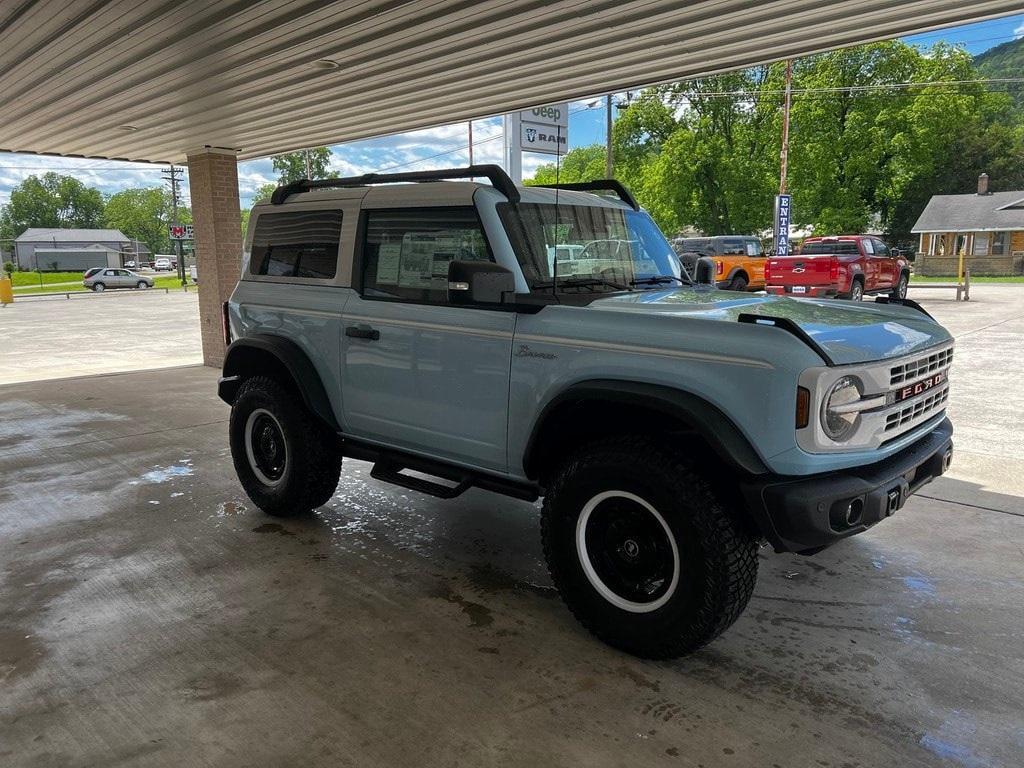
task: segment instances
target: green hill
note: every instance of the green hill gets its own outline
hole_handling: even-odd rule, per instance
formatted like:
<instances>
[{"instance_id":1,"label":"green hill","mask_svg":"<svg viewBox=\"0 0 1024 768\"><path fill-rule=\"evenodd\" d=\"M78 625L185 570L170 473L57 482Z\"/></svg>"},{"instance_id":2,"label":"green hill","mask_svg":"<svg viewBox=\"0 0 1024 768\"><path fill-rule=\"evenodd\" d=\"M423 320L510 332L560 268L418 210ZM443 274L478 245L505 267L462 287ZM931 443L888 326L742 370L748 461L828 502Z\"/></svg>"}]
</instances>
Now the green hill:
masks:
<instances>
[{"instance_id":1,"label":"green hill","mask_svg":"<svg viewBox=\"0 0 1024 768\"><path fill-rule=\"evenodd\" d=\"M975 57L974 63L980 75L986 78L1017 78L1024 77L1024 37L998 45L982 53ZM1004 86L995 86L995 90L1003 88L1013 94L1018 108L1024 108L1024 84L1008 84Z\"/></svg>"}]
</instances>

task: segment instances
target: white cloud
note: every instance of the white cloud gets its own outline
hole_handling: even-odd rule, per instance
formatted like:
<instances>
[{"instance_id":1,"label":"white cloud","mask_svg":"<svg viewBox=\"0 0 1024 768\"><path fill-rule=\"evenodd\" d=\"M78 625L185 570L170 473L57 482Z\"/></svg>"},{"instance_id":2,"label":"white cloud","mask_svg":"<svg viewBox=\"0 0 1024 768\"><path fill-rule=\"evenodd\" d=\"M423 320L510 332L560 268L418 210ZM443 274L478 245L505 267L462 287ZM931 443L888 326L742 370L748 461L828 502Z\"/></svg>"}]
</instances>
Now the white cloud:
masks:
<instances>
[{"instance_id":1,"label":"white cloud","mask_svg":"<svg viewBox=\"0 0 1024 768\"><path fill-rule=\"evenodd\" d=\"M1024 37L1024 23L1022 23L1012 31L1016 40Z\"/></svg>"}]
</instances>

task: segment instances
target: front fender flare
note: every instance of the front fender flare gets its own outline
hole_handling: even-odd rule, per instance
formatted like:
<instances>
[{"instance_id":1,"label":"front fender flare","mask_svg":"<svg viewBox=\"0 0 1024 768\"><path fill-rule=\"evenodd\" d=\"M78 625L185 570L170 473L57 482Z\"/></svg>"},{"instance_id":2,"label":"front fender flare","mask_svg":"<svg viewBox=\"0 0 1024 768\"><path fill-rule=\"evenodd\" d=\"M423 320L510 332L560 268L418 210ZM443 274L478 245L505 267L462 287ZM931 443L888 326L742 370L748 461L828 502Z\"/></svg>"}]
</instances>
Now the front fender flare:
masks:
<instances>
[{"instance_id":1,"label":"front fender flare","mask_svg":"<svg viewBox=\"0 0 1024 768\"><path fill-rule=\"evenodd\" d=\"M668 386L618 380L589 380L572 385L550 400L542 410L534 424L524 452L523 466L529 476L536 476L535 459L540 454L539 445L546 420L560 407L572 402L597 401L643 406L676 418L688 425L701 436L725 463L750 475L768 474L768 468L748 440L730 418L714 405L698 395Z\"/></svg>"}]
</instances>

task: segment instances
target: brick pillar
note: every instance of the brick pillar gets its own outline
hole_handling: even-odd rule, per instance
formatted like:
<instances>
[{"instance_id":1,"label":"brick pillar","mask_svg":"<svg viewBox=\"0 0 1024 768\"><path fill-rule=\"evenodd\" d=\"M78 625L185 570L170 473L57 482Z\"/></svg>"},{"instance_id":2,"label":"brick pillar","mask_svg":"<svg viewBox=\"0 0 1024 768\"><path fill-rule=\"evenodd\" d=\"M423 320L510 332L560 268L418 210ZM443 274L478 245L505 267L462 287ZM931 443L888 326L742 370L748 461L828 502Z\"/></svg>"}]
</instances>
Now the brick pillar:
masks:
<instances>
[{"instance_id":1,"label":"brick pillar","mask_svg":"<svg viewBox=\"0 0 1024 768\"><path fill-rule=\"evenodd\" d=\"M236 153L227 150L206 148L187 155L193 219L195 256L199 283L199 303L203 356L205 365L220 367L225 349L222 336L221 308L239 280L242 251Z\"/></svg>"}]
</instances>

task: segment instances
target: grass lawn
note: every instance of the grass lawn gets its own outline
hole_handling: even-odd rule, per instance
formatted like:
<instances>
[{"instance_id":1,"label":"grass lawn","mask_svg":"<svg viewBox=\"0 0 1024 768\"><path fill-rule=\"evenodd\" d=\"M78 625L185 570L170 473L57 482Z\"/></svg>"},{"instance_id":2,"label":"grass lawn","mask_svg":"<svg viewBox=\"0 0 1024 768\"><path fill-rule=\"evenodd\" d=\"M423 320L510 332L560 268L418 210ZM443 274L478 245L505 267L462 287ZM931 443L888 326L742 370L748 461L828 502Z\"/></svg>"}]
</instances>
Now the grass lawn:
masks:
<instances>
[{"instance_id":1,"label":"grass lawn","mask_svg":"<svg viewBox=\"0 0 1024 768\"><path fill-rule=\"evenodd\" d=\"M76 285L45 284L41 287L36 283L30 283L19 288L15 286L15 296L27 296L45 293L61 293L90 292L81 285L82 275L78 273L71 273L77 275L77 281ZM182 290L178 276L167 276L155 277L154 289ZM194 291L198 289L195 285L190 283L189 288ZM134 289L107 289L117 291Z\"/></svg>"},{"instance_id":2,"label":"grass lawn","mask_svg":"<svg viewBox=\"0 0 1024 768\"><path fill-rule=\"evenodd\" d=\"M41 281L43 285L54 283L81 281L83 277L84 272L45 272L41 273L32 271L19 271L12 274L12 286L16 288L20 286L39 286Z\"/></svg>"},{"instance_id":3,"label":"grass lawn","mask_svg":"<svg viewBox=\"0 0 1024 768\"><path fill-rule=\"evenodd\" d=\"M995 276L991 277L981 276L971 276L971 283L1024 283L1024 276ZM953 276L928 276L912 275L911 282L922 283L934 282L937 283L957 283L957 278Z\"/></svg>"}]
</instances>

